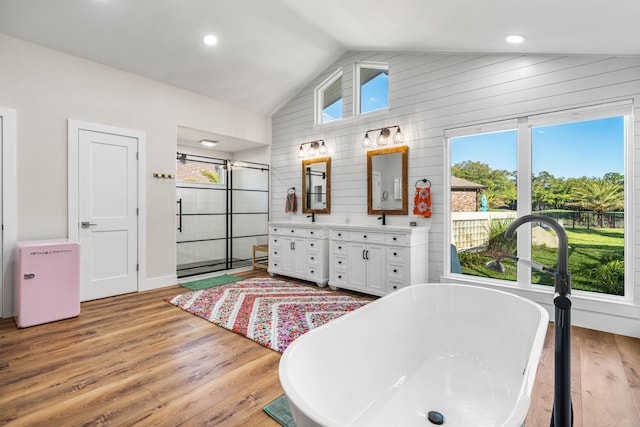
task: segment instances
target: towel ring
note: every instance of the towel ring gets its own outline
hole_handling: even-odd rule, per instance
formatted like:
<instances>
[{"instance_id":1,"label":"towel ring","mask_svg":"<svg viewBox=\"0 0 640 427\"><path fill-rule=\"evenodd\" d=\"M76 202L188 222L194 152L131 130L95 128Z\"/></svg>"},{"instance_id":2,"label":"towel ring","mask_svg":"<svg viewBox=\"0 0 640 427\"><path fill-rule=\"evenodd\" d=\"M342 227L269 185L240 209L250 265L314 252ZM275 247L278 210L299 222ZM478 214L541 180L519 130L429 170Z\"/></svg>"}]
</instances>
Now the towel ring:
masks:
<instances>
[{"instance_id":1,"label":"towel ring","mask_svg":"<svg viewBox=\"0 0 640 427\"><path fill-rule=\"evenodd\" d=\"M295 194L295 187L291 187L287 190L287 194Z\"/></svg>"},{"instance_id":2,"label":"towel ring","mask_svg":"<svg viewBox=\"0 0 640 427\"><path fill-rule=\"evenodd\" d=\"M424 187L429 188L431 187L431 183L428 179L424 178L425 179L418 179L420 180L416 181L415 186L416 188L420 188ZM421 182L427 184L425 185L420 187L417 185Z\"/></svg>"}]
</instances>

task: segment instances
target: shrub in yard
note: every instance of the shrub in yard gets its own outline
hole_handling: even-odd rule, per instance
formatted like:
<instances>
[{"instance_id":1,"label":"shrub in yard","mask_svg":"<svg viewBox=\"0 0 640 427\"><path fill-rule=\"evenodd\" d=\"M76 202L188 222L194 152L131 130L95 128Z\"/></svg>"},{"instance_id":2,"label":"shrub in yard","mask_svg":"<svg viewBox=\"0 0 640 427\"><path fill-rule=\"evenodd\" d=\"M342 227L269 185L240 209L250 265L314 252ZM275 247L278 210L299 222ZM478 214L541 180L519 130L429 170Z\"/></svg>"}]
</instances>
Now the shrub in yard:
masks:
<instances>
[{"instance_id":1,"label":"shrub in yard","mask_svg":"<svg viewBox=\"0 0 640 427\"><path fill-rule=\"evenodd\" d=\"M516 247L516 239L509 239L504 236L505 232L510 222L511 221L494 219L489 222L488 226L486 226L486 231L489 237L487 250L492 253L503 253L514 254Z\"/></svg>"},{"instance_id":2,"label":"shrub in yard","mask_svg":"<svg viewBox=\"0 0 640 427\"><path fill-rule=\"evenodd\" d=\"M593 270L593 276L607 293L618 295L623 295L624 291L624 260L618 259L611 260L601 265Z\"/></svg>"}]
</instances>

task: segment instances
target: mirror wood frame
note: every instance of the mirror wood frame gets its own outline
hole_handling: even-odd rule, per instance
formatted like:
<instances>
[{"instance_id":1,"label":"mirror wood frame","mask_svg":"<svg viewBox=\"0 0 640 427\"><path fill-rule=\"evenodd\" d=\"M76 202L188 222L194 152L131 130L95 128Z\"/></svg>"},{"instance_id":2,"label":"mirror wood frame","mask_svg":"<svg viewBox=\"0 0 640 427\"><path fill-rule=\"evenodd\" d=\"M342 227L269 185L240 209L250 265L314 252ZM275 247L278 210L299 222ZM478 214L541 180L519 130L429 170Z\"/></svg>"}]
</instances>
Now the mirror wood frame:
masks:
<instances>
[{"instance_id":1,"label":"mirror wood frame","mask_svg":"<svg viewBox=\"0 0 640 427\"><path fill-rule=\"evenodd\" d=\"M368 214L380 214L384 213L387 215L408 215L408 146L405 146L386 148L385 149L371 150L367 152L367 188L368 210ZM372 209L372 167L373 157L380 155L392 154L395 153L401 153L402 163L402 209Z\"/></svg>"},{"instance_id":2,"label":"mirror wood frame","mask_svg":"<svg viewBox=\"0 0 640 427\"><path fill-rule=\"evenodd\" d=\"M331 187L330 173L331 167L331 157L321 157L323 158L306 159L302 161L302 213L317 213L328 214L330 213ZM325 162L326 174L326 207L323 209L312 209L307 206L307 187L306 170L307 166L316 163L320 163Z\"/></svg>"}]
</instances>

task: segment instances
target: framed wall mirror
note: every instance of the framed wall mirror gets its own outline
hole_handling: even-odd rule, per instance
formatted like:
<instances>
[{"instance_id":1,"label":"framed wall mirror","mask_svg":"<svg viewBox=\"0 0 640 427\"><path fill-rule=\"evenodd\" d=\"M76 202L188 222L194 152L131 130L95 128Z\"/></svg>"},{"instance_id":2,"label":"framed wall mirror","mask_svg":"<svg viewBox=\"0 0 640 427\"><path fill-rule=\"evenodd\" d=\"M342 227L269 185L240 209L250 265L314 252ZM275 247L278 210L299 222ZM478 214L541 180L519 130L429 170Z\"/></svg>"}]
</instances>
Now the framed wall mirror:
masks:
<instances>
[{"instance_id":1,"label":"framed wall mirror","mask_svg":"<svg viewBox=\"0 0 640 427\"><path fill-rule=\"evenodd\" d=\"M330 181L330 165L331 161L330 157L325 157L321 158L302 160L302 184L303 194L302 213L319 213L330 214L330 192L331 188Z\"/></svg>"},{"instance_id":2,"label":"framed wall mirror","mask_svg":"<svg viewBox=\"0 0 640 427\"><path fill-rule=\"evenodd\" d=\"M368 214L408 215L408 190L407 186L408 164L408 146L390 148L367 151Z\"/></svg>"}]
</instances>

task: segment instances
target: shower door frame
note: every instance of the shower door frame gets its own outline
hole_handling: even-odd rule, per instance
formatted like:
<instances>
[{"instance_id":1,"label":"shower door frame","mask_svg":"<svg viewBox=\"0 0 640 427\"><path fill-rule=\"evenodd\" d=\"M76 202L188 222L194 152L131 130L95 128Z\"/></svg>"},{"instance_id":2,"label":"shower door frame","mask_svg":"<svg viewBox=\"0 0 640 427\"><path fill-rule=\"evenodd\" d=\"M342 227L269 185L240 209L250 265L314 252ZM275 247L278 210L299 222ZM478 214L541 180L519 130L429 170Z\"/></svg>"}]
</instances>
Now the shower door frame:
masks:
<instances>
[{"instance_id":1,"label":"shower door frame","mask_svg":"<svg viewBox=\"0 0 640 427\"><path fill-rule=\"evenodd\" d=\"M196 240L180 241L176 240L176 251L179 244L224 240L225 244L225 256L224 261L209 260L212 264L206 264L196 267L179 269L177 263L176 270L178 278L190 277L251 266L251 258L233 259L234 239L240 238L261 237L268 238L268 226L265 226L264 234L242 235L236 236L233 232L234 215L243 214L251 214L266 215L268 225L269 215L269 205L270 201L269 192L270 169L269 165L255 162L237 161L226 159L187 154L178 152L176 158L180 159L182 155L184 160L223 166L225 171L225 177L224 188L207 188L203 186L191 186L188 181L176 181L176 188L193 188L203 191L225 191L225 212L221 214L204 214L208 215L225 215L225 226L224 237ZM267 181L266 190L233 189L233 169L255 169L267 173L266 177ZM235 212L233 208L233 196L236 191L255 191L267 193L265 210L258 212ZM178 219L177 231L181 231L182 221L182 216L198 215L202 214L183 214L181 210L181 199L177 200L180 210L176 215ZM216 268L223 264L224 268ZM188 270L196 270L189 274ZM206 272L206 267L211 267Z\"/></svg>"}]
</instances>

